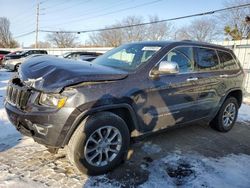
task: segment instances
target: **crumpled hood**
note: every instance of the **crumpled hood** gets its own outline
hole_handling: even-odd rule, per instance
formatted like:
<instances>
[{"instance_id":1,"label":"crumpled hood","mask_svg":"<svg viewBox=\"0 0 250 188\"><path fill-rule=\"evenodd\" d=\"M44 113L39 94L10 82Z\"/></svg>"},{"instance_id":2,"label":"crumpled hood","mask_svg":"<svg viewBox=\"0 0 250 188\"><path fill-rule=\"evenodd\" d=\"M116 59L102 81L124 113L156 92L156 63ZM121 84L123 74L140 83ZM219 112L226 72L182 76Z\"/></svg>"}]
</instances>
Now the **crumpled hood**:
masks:
<instances>
[{"instance_id":1,"label":"crumpled hood","mask_svg":"<svg viewBox=\"0 0 250 188\"><path fill-rule=\"evenodd\" d=\"M122 79L127 77L128 73L120 70L109 67L93 64L89 62L81 62L54 57L48 56L40 56L38 57L30 58L21 65L18 72L21 80L28 86L44 92L60 92L64 87L76 84L83 82L100 81L109 81Z\"/></svg>"}]
</instances>

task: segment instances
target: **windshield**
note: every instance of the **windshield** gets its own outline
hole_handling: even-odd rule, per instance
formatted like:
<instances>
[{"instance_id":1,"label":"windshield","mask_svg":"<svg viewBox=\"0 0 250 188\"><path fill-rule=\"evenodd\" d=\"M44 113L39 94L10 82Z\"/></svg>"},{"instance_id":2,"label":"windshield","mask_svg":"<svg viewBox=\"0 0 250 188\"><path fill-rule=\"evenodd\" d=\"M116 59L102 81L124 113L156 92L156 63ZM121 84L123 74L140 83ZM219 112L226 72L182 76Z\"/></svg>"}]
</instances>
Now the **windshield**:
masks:
<instances>
[{"instance_id":1,"label":"windshield","mask_svg":"<svg viewBox=\"0 0 250 188\"><path fill-rule=\"evenodd\" d=\"M104 54L104 55L100 56L92 62L96 64L113 67L116 68L129 71L132 71L148 61L155 53L161 49L161 46L152 45L138 44L127 44L111 50Z\"/></svg>"}]
</instances>

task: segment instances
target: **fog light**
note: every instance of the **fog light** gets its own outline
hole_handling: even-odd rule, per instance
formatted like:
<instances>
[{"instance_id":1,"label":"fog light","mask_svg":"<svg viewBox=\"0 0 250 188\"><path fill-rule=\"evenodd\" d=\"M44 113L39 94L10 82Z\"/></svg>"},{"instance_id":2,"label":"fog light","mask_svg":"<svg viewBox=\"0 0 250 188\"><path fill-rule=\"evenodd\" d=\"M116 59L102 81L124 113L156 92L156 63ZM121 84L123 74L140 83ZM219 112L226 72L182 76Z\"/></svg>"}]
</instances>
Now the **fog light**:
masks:
<instances>
[{"instance_id":1,"label":"fog light","mask_svg":"<svg viewBox=\"0 0 250 188\"><path fill-rule=\"evenodd\" d=\"M47 135L48 131L48 129L52 126L50 125L45 127L44 125L33 124L33 126L39 134L44 135L44 136Z\"/></svg>"}]
</instances>

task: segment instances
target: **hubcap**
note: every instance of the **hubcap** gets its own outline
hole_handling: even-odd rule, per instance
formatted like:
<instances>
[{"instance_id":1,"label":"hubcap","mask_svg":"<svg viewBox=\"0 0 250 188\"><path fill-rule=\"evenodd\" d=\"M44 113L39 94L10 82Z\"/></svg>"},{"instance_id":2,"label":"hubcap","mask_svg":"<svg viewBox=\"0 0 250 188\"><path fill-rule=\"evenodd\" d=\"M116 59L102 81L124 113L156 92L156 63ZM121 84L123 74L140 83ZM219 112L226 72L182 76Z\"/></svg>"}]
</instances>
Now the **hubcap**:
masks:
<instances>
[{"instance_id":1,"label":"hubcap","mask_svg":"<svg viewBox=\"0 0 250 188\"><path fill-rule=\"evenodd\" d=\"M236 112L236 108L234 103L229 103L226 107L223 113L223 117L222 118L224 127L229 127L233 122L235 118Z\"/></svg>"},{"instance_id":2,"label":"hubcap","mask_svg":"<svg viewBox=\"0 0 250 188\"><path fill-rule=\"evenodd\" d=\"M110 162L117 156L121 148L122 144L122 137L120 132L117 128L110 126L106 126L98 129L93 133L90 135L87 141L84 149L84 153L86 161L90 164L94 166L98 166L98 167L107 165Z\"/></svg>"}]
</instances>

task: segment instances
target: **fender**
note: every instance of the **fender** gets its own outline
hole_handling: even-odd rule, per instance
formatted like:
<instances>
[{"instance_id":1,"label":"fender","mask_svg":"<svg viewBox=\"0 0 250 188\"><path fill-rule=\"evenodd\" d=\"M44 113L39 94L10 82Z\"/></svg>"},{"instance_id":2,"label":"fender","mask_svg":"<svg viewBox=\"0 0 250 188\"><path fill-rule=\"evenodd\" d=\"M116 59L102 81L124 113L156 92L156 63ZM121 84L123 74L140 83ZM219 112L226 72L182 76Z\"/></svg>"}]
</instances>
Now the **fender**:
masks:
<instances>
[{"instance_id":1,"label":"fender","mask_svg":"<svg viewBox=\"0 0 250 188\"><path fill-rule=\"evenodd\" d=\"M74 132L78 126L86 117L90 115L98 112L110 110L124 108L128 110L130 114L136 130L139 130L138 122L137 119L136 114L134 111L134 110L129 104L125 103L120 103L122 104L113 104L109 105L101 106L88 110L86 110L80 113L75 119L75 120L72 125L68 131L62 144L62 148L63 147L68 144L69 141Z\"/></svg>"},{"instance_id":2,"label":"fender","mask_svg":"<svg viewBox=\"0 0 250 188\"><path fill-rule=\"evenodd\" d=\"M217 108L212 116L212 118L213 120L219 111L222 105L226 99L229 94L230 93L234 91L239 91L239 89L242 93L242 88L238 87L237 88L233 88L228 90L221 98Z\"/></svg>"}]
</instances>

